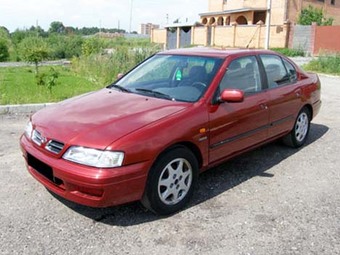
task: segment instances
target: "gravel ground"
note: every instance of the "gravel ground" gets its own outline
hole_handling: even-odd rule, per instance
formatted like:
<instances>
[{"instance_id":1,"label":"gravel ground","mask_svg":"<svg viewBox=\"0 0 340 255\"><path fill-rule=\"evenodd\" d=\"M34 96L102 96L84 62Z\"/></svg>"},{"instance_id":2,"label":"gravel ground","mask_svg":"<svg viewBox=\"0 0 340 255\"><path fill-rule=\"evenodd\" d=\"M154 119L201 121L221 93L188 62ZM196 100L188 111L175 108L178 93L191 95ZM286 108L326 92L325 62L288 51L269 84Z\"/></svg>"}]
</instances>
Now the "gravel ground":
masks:
<instances>
[{"instance_id":1,"label":"gravel ground","mask_svg":"<svg viewBox=\"0 0 340 255\"><path fill-rule=\"evenodd\" d=\"M292 60L297 64L300 66L301 66L308 63L312 60L316 58L313 57L288 57Z\"/></svg>"},{"instance_id":2,"label":"gravel ground","mask_svg":"<svg viewBox=\"0 0 340 255\"><path fill-rule=\"evenodd\" d=\"M201 175L198 188L188 208L170 217L160 218L146 211L137 203L105 209L94 209L74 204L53 195L29 175L25 168L18 143L19 138L28 116L16 115L0 115L0 240L0 254L243 254L340 254L340 162L339 158L340 144L340 78L321 76L323 87L323 106L321 112L313 122L308 144L299 150L291 149L276 142L247 153Z\"/></svg>"}]
</instances>

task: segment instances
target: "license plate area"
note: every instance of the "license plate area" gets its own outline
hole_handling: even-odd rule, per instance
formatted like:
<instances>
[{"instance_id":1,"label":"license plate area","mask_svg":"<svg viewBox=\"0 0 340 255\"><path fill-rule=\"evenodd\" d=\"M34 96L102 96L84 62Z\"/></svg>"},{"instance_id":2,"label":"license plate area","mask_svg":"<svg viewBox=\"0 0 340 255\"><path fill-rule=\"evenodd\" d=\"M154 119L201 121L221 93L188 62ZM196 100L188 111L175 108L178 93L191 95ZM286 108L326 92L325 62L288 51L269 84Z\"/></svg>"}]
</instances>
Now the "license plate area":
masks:
<instances>
[{"instance_id":1,"label":"license plate area","mask_svg":"<svg viewBox=\"0 0 340 255\"><path fill-rule=\"evenodd\" d=\"M28 153L27 154L27 161L29 166L46 178L55 184L59 186L63 184L63 181L58 178L54 177L53 173L53 169L48 165L36 158Z\"/></svg>"}]
</instances>

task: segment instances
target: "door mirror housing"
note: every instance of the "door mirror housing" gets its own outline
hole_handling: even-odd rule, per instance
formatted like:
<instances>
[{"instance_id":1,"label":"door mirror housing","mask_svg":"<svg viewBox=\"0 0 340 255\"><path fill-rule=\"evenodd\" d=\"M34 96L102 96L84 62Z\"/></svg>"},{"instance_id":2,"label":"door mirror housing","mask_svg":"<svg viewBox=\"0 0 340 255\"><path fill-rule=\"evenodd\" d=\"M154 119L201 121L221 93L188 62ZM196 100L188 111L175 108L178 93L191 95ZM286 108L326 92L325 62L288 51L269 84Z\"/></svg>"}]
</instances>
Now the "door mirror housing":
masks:
<instances>
[{"instance_id":1,"label":"door mirror housing","mask_svg":"<svg viewBox=\"0 0 340 255\"><path fill-rule=\"evenodd\" d=\"M244 93L242 90L234 89L224 89L220 95L219 102L243 102L244 98Z\"/></svg>"}]
</instances>

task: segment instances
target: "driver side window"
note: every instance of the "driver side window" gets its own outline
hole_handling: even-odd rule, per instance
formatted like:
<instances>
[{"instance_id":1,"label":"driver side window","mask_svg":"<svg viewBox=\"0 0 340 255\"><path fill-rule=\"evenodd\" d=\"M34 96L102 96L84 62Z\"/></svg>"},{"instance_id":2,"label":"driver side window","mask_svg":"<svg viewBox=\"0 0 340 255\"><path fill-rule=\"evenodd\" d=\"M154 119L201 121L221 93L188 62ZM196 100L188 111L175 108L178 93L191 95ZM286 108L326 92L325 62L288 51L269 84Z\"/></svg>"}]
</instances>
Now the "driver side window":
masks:
<instances>
[{"instance_id":1,"label":"driver side window","mask_svg":"<svg viewBox=\"0 0 340 255\"><path fill-rule=\"evenodd\" d=\"M248 57L243 57L233 60L229 65L220 83L219 87L220 91L222 91L227 88L243 90L246 93L252 93L256 92L261 91L261 82L259 68L257 60L255 56L246 56Z\"/></svg>"}]
</instances>

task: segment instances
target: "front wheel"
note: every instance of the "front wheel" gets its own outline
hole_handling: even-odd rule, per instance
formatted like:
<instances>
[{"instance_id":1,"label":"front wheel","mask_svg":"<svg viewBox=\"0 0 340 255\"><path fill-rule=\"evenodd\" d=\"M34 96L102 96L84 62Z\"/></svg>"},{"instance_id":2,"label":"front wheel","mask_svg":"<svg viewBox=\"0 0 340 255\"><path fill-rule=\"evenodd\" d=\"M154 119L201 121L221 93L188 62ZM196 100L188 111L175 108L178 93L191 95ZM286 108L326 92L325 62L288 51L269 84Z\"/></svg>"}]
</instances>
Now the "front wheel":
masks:
<instances>
[{"instance_id":1,"label":"front wheel","mask_svg":"<svg viewBox=\"0 0 340 255\"><path fill-rule=\"evenodd\" d=\"M157 214L162 215L167 215L175 212L183 208L188 202L192 196L194 187L197 181L198 173L198 165L197 160L191 151L183 147L178 147L167 152L161 156L150 170L142 202L145 207Z\"/></svg>"},{"instance_id":2,"label":"front wheel","mask_svg":"<svg viewBox=\"0 0 340 255\"><path fill-rule=\"evenodd\" d=\"M309 116L311 115L309 110L307 109L309 108L304 107L299 113L294 125L294 127L290 133L283 138L283 142L287 145L292 147L297 148L303 145L306 141L309 133L311 117Z\"/></svg>"}]
</instances>

